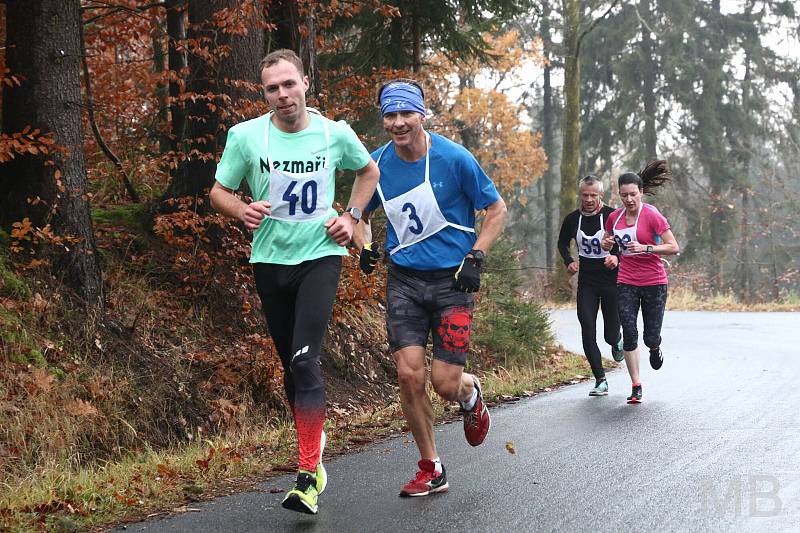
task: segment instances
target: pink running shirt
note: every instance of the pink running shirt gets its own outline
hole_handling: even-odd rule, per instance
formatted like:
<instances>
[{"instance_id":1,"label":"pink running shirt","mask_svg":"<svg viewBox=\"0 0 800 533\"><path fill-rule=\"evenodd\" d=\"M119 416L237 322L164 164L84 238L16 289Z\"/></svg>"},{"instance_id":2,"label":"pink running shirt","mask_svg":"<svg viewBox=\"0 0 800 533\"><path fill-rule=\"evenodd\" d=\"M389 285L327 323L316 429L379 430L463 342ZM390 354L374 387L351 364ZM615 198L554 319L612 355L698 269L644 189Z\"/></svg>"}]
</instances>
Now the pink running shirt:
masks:
<instances>
[{"instance_id":1,"label":"pink running shirt","mask_svg":"<svg viewBox=\"0 0 800 533\"><path fill-rule=\"evenodd\" d=\"M642 253L631 255L621 255L620 258L617 282L637 286L667 285L667 275L659 255L655 253L651 254ZM656 238L671 228L668 221L655 207L649 204L642 203L642 209L636 224L636 236L639 243L646 245L653 245L658 244ZM633 225L627 225L624 217L625 209L620 207L610 215L606 222L606 231L612 234L615 227L619 230L633 227Z\"/></svg>"}]
</instances>

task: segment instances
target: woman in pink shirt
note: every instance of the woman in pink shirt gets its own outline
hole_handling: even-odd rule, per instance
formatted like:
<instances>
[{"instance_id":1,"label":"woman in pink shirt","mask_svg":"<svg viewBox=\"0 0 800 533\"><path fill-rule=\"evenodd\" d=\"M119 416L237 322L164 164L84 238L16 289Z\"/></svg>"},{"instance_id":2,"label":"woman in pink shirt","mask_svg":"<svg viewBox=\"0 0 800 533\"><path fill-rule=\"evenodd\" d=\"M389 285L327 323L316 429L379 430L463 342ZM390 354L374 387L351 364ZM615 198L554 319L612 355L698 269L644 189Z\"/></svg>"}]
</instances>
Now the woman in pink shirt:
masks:
<instances>
[{"instance_id":1,"label":"woman in pink shirt","mask_svg":"<svg viewBox=\"0 0 800 533\"><path fill-rule=\"evenodd\" d=\"M626 364L632 381L632 393L627 399L627 403L640 403L642 398L642 386L640 381L637 318L640 306L644 325L643 340L650 351L650 365L657 370L663 365L663 355L661 349L661 330L667 297L667 275L660 256L678 254L679 246L665 217L653 206L642 202L643 194L651 194L670 179L671 175L664 159L650 162L640 173L624 173L618 177L619 193L623 206L608 217L601 247L609 251L616 242L621 250L617 282L618 307L623 333L623 346Z\"/></svg>"}]
</instances>

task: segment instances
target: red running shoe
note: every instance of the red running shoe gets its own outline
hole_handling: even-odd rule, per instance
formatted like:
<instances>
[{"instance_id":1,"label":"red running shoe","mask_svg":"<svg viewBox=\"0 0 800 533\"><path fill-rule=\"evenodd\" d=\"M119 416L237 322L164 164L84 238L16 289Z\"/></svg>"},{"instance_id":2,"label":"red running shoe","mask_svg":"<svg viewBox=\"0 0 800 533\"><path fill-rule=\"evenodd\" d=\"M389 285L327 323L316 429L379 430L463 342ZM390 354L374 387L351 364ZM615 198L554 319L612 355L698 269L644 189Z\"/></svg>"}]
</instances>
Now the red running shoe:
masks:
<instances>
[{"instance_id":1,"label":"red running shoe","mask_svg":"<svg viewBox=\"0 0 800 533\"><path fill-rule=\"evenodd\" d=\"M420 470L416 473L416 477L403 486L400 492L400 496L405 497L425 496L433 493L444 492L448 490L449 486L446 479L445 469L443 465L441 473L435 472L435 465L433 461L424 459L417 462Z\"/></svg>"},{"instance_id":2,"label":"red running shoe","mask_svg":"<svg viewBox=\"0 0 800 533\"><path fill-rule=\"evenodd\" d=\"M473 377L474 385L477 391L478 396L474 406L471 410L466 410L462 407L464 430L467 442L472 446L477 446L483 443L491 427L491 420L488 409L484 403L482 392L478 379Z\"/></svg>"},{"instance_id":3,"label":"red running shoe","mask_svg":"<svg viewBox=\"0 0 800 533\"><path fill-rule=\"evenodd\" d=\"M636 404L641 403L642 399L642 388L641 384L637 384L632 386L632 392L631 396L627 397L627 404Z\"/></svg>"}]
</instances>

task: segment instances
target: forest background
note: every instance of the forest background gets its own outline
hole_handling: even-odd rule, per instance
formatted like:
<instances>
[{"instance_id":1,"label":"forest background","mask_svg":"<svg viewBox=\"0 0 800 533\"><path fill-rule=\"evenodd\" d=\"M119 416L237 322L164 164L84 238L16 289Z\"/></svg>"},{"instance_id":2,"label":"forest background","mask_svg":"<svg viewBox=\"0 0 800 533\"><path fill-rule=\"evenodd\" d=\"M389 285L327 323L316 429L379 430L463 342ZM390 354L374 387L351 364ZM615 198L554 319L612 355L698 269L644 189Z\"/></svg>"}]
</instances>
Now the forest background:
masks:
<instances>
[{"instance_id":1,"label":"forest background","mask_svg":"<svg viewBox=\"0 0 800 533\"><path fill-rule=\"evenodd\" d=\"M671 291L692 302L724 301L734 305L796 308L800 300L798 197L800 190L800 81L797 77L800 18L793 1L649 0L624 1L422 0L307 1L303 0L7 0L0 3L2 90L0 153L0 520L13 527L58 527L66 521L99 524L197 496L217 481L293 466L279 364L264 324L248 265L249 237L245 229L214 214L206 199L229 126L267 112L256 67L267 51L290 47L304 58L311 84L308 100L331 118L348 120L370 150L385 142L375 104L376 86L392 77L413 77L425 85L431 128L463 144L473 152L507 199L510 224L487 264L472 365L498 378L498 391L513 381L519 392L531 389L534 374L548 368L560 379L575 372L568 357L552 348L542 301L568 300L570 290L554 244L561 218L575 208L578 178L592 172L607 181L606 202L617 205L613 179L656 158L668 159L675 179L651 201L669 218L683 251L670 267ZM382 275L363 277L352 257L346 263L328 336L325 369L333 423L352 430L342 448L358 442L360 427L393 420L394 379L382 324ZM341 174L336 198L346 198L353 176ZM531 378L517 382L511 370Z\"/></svg>"}]
</instances>

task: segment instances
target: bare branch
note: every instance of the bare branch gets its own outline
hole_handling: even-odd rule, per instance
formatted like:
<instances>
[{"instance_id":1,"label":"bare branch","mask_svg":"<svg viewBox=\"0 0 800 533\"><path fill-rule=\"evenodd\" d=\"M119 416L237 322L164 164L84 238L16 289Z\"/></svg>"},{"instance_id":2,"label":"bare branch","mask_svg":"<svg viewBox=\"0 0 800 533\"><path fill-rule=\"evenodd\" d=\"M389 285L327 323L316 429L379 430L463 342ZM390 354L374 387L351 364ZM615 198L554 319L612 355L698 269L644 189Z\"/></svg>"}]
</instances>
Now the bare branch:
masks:
<instances>
[{"instance_id":1,"label":"bare branch","mask_svg":"<svg viewBox=\"0 0 800 533\"><path fill-rule=\"evenodd\" d=\"M136 203L140 203L140 198L123 167L121 161L111 150L103 139L95 118L94 111L94 106L91 85L91 81L89 73L83 29L83 25L79 25L80 35L81 59L84 77L87 103L87 112L89 121L95 138L104 154L108 157L117 168L121 174L122 180L127 191L132 201Z\"/></svg>"},{"instance_id":2,"label":"bare branch","mask_svg":"<svg viewBox=\"0 0 800 533\"><path fill-rule=\"evenodd\" d=\"M583 38L589 33L603 20L607 17L616 6L619 2L619 0L614 0L604 14L593 21L589 26L589 27L582 31L578 37L576 46L575 57L579 57L580 49L582 42Z\"/></svg>"}]
</instances>

